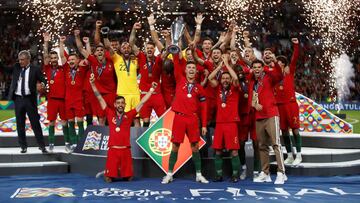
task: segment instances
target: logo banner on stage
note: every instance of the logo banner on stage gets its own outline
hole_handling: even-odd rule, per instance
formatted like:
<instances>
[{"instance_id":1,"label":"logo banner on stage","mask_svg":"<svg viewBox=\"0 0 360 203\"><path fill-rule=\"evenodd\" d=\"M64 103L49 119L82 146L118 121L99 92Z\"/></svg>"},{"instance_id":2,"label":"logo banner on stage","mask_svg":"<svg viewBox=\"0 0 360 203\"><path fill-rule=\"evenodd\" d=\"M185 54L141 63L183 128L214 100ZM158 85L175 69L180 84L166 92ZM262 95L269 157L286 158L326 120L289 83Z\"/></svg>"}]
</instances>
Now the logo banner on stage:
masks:
<instances>
[{"instance_id":1,"label":"logo banner on stage","mask_svg":"<svg viewBox=\"0 0 360 203\"><path fill-rule=\"evenodd\" d=\"M173 121L175 113L169 109L165 114L161 117L147 130L136 140L137 143L162 170L166 173L168 172L169 159L172 146L171 140L172 134L171 128L172 130ZM175 173L192 157L192 153L190 143L186 135L184 141L180 146L178 154L178 158L173 171ZM205 141L201 138L199 144L199 148L201 148L205 145Z\"/></svg>"},{"instance_id":2,"label":"logo banner on stage","mask_svg":"<svg viewBox=\"0 0 360 203\"><path fill-rule=\"evenodd\" d=\"M108 146L107 146L109 138L109 132L108 127L102 126L88 126L84 134L84 135L78 143L76 148L75 151L77 153L87 154L98 155L107 155Z\"/></svg>"}]
</instances>

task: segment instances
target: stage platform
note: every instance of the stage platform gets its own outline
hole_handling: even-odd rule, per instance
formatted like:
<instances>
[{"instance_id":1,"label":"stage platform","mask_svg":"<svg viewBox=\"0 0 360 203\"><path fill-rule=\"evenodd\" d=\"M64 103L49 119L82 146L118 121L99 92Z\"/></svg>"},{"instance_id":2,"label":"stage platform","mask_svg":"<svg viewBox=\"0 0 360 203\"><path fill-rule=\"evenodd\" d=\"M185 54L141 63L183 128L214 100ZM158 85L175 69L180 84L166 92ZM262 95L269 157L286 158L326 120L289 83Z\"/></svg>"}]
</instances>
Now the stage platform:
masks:
<instances>
[{"instance_id":1,"label":"stage platform","mask_svg":"<svg viewBox=\"0 0 360 203\"><path fill-rule=\"evenodd\" d=\"M103 155L89 155L78 153L69 154L65 152L62 141L64 136L57 135L54 153L44 155L36 146L35 137L30 135L28 137L29 146L27 154L20 154L20 147L15 147L17 140L16 135L12 134L0 135L0 142L2 145L0 148L0 175L36 174L45 173L76 173L93 176L104 169L106 157ZM342 134L336 135L323 133L315 134L303 133L303 149L302 147L303 162L297 166L286 165L286 173L290 175L303 176L324 176L351 175L360 174L360 143L360 134ZM164 173L134 142L137 137L132 137L132 148L134 171L136 177L143 178L163 177ZM211 149L207 151L202 150L202 163L204 175L210 178L214 176L214 165L213 152ZM175 177L191 178L194 174L194 166L190 159L175 175ZM253 160L251 142L246 143L248 174L249 178L252 176ZM224 167L225 174L229 175L231 171L230 158L225 158ZM273 153L271 152L272 167L272 172L275 173L275 161ZM351 145L351 147L345 147L345 143ZM5 143L13 143L5 147ZM285 150L283 146L284 154Z\"/></svg>"}]
</instances>

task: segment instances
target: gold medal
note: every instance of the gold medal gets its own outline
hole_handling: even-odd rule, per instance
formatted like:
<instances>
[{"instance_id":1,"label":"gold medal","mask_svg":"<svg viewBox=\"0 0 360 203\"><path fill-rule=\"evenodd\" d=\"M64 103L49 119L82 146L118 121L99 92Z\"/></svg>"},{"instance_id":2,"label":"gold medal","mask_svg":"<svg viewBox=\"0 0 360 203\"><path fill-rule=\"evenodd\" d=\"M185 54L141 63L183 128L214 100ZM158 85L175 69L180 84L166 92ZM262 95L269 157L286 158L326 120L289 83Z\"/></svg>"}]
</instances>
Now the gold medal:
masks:
<instances>
[{"instance_id":1,"label":"gold medal","mask_svg":"<svg viewBox=\"0 0 360 203\"><path fill-rule=\"evenodd\" d=\"M120 127L116 127L115 130L116 132L120 132Z\"/></svg>"},{"instance_id":2,"label":"gold medal","mask_svg":"<svg viewBox=\"0 0 360 203\"><path fill-rule=\"evenodd\" d=\"M50 84L54 84L54 80L50 80Z\"/></svg>"},{"instance_id":3,"label":"gold medal","mask_svg":"<svg viewBox=\"0 0 360 203\"><path fill-rule=\"evenodd\" d=\"M283 90L283 86L281 84L279 87L280 90Z\"/></svg>"},{"instance_id":4,"label":"gold medal","mask_svg":"<svg viewBox=\"0 0 360 203\"><path fill-rule=\"evenodd\" d=\"M226 103L222 103L221 106L223 108L227 107L226 106Z\"/></svg>"},{"instance_id":5,"label":"gold medal","mask_svg":"<svg viewBox=\"0 0 360 203\"><path fill-rule=\"evenodd\" d=\"M246 92L244 95L244 98L248 98L248 94Z\"/></svg>"},{"instance_id":6,"label":"gold medal","mask_svg":"<svg viewBox=\"0 0 360 203\"><path fill-rule=\"evenodd\" d=\"M187 93L187 97L190 98L193 96L189 93L188 95Z\"/></svg>"},{"instance_id":7,"label":"gold medal","mask_svg":"<svg viewBox=\"0 0 360 203\"><path fill-rule=\"evenodd\" d=\"M94 73L91 73L90 76L92 79L94 77Z\"/></svg>"},{"instance_id":8,"label":"gold medal","mask_svg":"<svg viewBox=\"0 0 360 203\"><path fill-rule=\"evenodd\" d=\"M71 85L75 85L75 81L73 79L71 82Z\"/></svg>"}]
</instances>

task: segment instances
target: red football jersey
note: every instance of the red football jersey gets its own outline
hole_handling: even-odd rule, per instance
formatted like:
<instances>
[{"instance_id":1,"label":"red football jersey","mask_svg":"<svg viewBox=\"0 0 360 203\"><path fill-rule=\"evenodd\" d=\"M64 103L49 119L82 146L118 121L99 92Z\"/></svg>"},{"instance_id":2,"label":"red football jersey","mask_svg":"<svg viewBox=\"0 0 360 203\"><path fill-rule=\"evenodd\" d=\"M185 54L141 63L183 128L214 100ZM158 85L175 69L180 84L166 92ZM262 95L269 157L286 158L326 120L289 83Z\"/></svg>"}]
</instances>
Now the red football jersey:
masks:
<instances>
[{"instance_id":1,"label":"red football jersey","mask_svg":"<svg viewBox=\"0 0 360 203\"><path fill-rule=\"evenodd\" d=\"M256 120L270 118L275 116L279 116L278 108L277 107L273 89L274 89L275 85L281 81L283 77L281 69L276 62L274 68L268 68L264 67L263 77L262 75L257 81L252 73L250 79L249 92L249 105L251 105L253 93L254 91L258 93L258 97L259 103L263 107L261 111L255 111Z\"/></svg>"},{"instance_id":2,"label":"red football jersey","mask_svg":"<svg viewBox=\"0 0 360 203\"><path fill-rule=\"evenodd\" d=\"M173 74L166 74L164 71L161 75L161 90L163 94L171 94L175 93L176 83L175 78Z\"/></svg>"},{"instance_id":3,"label":"red football jersey","mask_svg":"<svg viewBox=\"0 0 360 203\"><path fill-rule=\"evenodd\" d=\"M89 55L87 59L89 62L91 67L90 72L94 74L95 78L95 84L97 88L101 94L114 93L116 92L116 79L114 67L113 63L111 59L111 58L106 57L105 63L101 64L94 55Z\"/></svg>"},{"instance_id":4,"label":"red football jersey","mask_svg":"<svg viewBox=\"0 0 360 203\"><path fill-rule=\"evenodd\" d=\"M148 92L152 85L152 82L155 82L159 84L160 80L160 76L162 71L162 60L161 55L156 56L154 60L155 61L147 61L147 57L146 56L143 52L139 52L138 56L138 63L141 75L139 87L141 91L146 92ZM159 93L161 92L160 87L160 85L158 85L155 91L155 92Z\"/></svg>"},{"instance_id":5,"label":"red football jersey","mask_svg":"<svg viewBox=\"0 0 360 203\"><path fill-rule=\"evenodd\" d=\"M294 80L296 68L296 64L298 59L299 53L299 46L298 44L294 44L294 50L291 61L289 65L290 73L288 74L284 73L284 78L276 85L275 90L276 99L277 103L286 103L292 101L296 101L295 92L295 87Z\"/></svg>"},{"instance_id":6,"label":"red football jersey","mask_svg":"<svg viewBox=\"0 0 360 203\"><path fill-rule=\"evenodd\" d=\"M83 101L83 96L84 80L88 67L86 66L79 66L75 69L71 69L67 62L64 66L65 72L65 81L66 93L65 97L66 103L70 105L74 103L81 102Z\"/></svg>"},{"instance_id":7,"label":"red football jersey","mask_svg":"<svg viewBox=\"0 0 360 203\"><path fill-rule=\"evenodd\" d=\"M49 87L48 97L51 98L64 99L65 97L65 87L64 89L65 83L65 72L63 66L59 66L56 68L54 68L50 65L45 65L43 66L45 74L46 75Z\"/></svg>"},{"instance_id":8,"label":"red football jersey","mask_svg":"<svg viewBox=\"0 0 360 203\"><path fill-rule=\"evenodd\" d=\"M223 122L236 122L240 121L239 116L238 108L239 96L239 89L231 84L229 89L225 90L221 84L217 88L217 105L216 122L220 123Z\"/></svg>"},{"instance_id":9,"label":"red football jersey","mask_svg":"<svg viewBox=\"0 0 360 203\"><path fill-rule=\"evenodd\" d=\"M133 120L137 114L136 110L134 109L130 110L129 112L125 112L125 114L123 114L122 118L120 117L116 118L116 114L115 110L108 107L106 107L105 111L106 115L109 125L109 136L108 147L115 146L131 146L130 143L130 130L132 123ZM119 129L120 127L120 131L116 132L117 124L117 119L120 124ZM120 122L121 119L121 124Z\"/></svg>"},{"instance_id":10,"label":"red football jersey","mask_svg":"<svg viewBox=\"0 0 360 203\"><path fill-rule=\"evenodd\" d=\"M191 115L199 113L201 108L201 118L202 126L205 127L207 120L207 112L205 98L206 100L205 93L201 85L196 83L190 84L184 75L184 67L174 64L174 73L176 81L176 89L175 96L174 100L172 104L172 110L176 112L182 113L187 115ZM178 55L174 55L174 59L179 56Z\"/></svg>"}]
</instances>

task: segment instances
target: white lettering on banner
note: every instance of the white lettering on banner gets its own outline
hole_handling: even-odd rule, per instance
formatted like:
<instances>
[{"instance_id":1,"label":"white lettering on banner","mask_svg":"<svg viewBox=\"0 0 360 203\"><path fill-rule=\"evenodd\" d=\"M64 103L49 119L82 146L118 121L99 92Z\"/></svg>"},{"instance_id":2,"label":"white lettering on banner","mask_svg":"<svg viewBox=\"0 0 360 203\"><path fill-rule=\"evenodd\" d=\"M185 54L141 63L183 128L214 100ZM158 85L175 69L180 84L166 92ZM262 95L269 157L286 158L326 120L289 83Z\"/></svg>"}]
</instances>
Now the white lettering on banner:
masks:
<instances>
[{"instance_id":1,"label":"white lettering on banner","mask_svg":"<svg viewBox=\"0 0 360 203\"><path fill-rule=\"evenodd\" d=\"M313 189L303 188L305 189L302 189L297 193L294 195L303 196L305 194L320 194L331 195L335 196L337 194L335 194L321 190Z\"/></svg>"},{"instance_id":2,"label":"white lettering on banner","mask_svg":"<svg viewBox=\"0 0 360 203\"><path fill-rule=\"evenodd\" d=\"M290 196L290 194L282 188L276 188L274 189L278 192L265 191L255 190L249 190L247 189L245 190L248 195L251 196L258 196L257 193L269 194L274 195L286 196Z\"/></svg>"},{"instance_id":3,"label":"white lettering on banner","mask_svg":"<svg viewBox=\"0 0 360 203\"><path fill-rule=\"evenodd\" d=\"M341 189L337 188L329 188L335 192L340 194L341 195L360 195L360 193L349 193L345 192Z\"/></svg>"},{"instance_id":4,"label":"white lettering on banner","mask_svg":"<svg viewBox=\"0 0 360 203\"><path fill-rule=\"evenodd\" d=\"M227 192L231 193L233 197L235 197L244 196L244 195L240 193L241 188L240 190L240 188L236 188L228 187L226 191Z\"/></svg>"},{"instance_id":5,"label":"white lettering on banner","mask_svg":"<svg viewBox=\"0 0 360 203\"><path fill-rule=\"evenodd\" d=\"M338 104L332 103L321 103L323 104L318 104L323 108L329 110L360 110L360 106L359 103L339 103L341 104L337 103Z\"/></svg>"},{"instance_id":6,"label":"white lettering on banner","mask_svg":"<svg viewBox=\"0 0 360 203\"><path fill-rule=\"evenodd\" d=\"M224 191L224 189L190 189L190 194L191 192L192 196L197 197L202 195L200 194L208 194L218 191Z\"/></svg>"},{"instance_id":7,"label":"white lettering on banner","mask_svg":"<svg viewBox=\"0 0 360 203\"><path fill-rule=\"evenodd\" d=\"M108 144L109 136L108 135L104 135L102 140L100 149L103 150L108 150Z\"/></svg>"}]
</instances>

